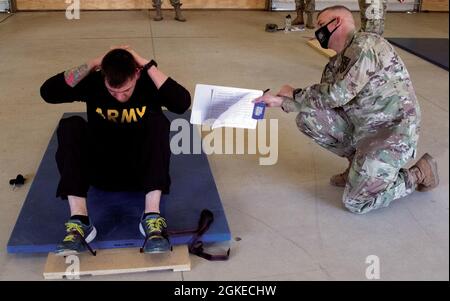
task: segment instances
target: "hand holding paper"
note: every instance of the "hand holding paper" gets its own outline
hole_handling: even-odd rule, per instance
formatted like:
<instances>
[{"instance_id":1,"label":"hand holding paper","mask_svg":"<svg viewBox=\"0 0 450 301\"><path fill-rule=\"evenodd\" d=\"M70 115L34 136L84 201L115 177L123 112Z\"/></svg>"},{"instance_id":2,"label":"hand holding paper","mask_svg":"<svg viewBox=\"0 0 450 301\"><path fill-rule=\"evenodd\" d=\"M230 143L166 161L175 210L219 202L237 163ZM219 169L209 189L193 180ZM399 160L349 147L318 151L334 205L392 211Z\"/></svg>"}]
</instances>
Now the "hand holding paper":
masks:
<instances>
[{"instance_id":1,"label":"hand holding paper","mask_svg":"<svg viewBox=\"0 0 450 301\"><path fill-rule=\"evenodd\" d=\"M191 124L204 124L211 125L212 129L220 127L228 127L256 129L257 120L252 118L255 105L252 101L264 93L260 90L254 90L229 87L206 85L198 84L196 87L191 117Z\"/></svg>"},{"instance_id":2,"label":"hand holding paper","mask_svg":"<svg viewBox=\"0 0 450 301\"><path fill-rule=\"evenodd\" d=\"M292 86L288 85L283 85L280 89L280 90L277 94L277 96L283 96L292 98L293 96L294 88Z\"/></svg>"},{"instance_id":3,"label":"hand holding paper","mask_svg":"<svg viewBox=\"0 0 450 301\"><path fill-rule=\"evenodd\" d=\"M280 107L283 101L283 98L279 96L276 96L268 92L269 93L266 93L260 97L256 98L253 102L255 103L259 103L263 102L269 107Z\"/></svg>"}]
</instances>

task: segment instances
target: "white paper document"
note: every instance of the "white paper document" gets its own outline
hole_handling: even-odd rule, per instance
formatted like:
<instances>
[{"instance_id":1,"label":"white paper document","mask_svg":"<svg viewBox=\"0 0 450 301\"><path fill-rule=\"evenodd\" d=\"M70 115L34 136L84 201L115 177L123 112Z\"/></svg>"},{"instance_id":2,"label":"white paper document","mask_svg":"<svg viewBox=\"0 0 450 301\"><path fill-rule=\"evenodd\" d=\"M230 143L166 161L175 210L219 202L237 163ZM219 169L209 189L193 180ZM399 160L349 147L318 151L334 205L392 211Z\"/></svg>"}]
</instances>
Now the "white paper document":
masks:
<instances>
[{"instance_id":1,"label":"white paper document","mask_svg":"<svg viewBox=\"0 0 450 301\"><path fill-rule=\"evenodd\" d=\"M190 122L193 124L202 124L211 126L212 129L222 127L244 128L255 129L257 124L257 120L252 118L254 106L253 100L263 95L263 91L210 85L197 84L195 89L194 102Z\"/></svg>"}]
</instances>

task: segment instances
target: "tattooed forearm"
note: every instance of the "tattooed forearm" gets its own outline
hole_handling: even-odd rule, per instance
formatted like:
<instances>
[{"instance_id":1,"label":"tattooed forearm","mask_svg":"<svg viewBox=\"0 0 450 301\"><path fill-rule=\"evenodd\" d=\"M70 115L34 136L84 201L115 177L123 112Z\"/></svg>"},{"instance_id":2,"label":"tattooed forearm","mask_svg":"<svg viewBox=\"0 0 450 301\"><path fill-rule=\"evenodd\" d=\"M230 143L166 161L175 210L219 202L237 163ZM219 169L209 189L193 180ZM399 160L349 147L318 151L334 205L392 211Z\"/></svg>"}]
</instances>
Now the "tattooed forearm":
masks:
<instances>
[{"instance_id":1,"label":"tattooed forearm","mask_svg":"<svg viewBox=\"0 0 450 301\"><path fill-rule=\"evenodd\" d=\"M75 87L79 82L89 74L90 70L88 64L83 64L83 65L73 68L69 70L65 71L64 75L66 83L71 87Z\"/></svg>"}]
</instances>

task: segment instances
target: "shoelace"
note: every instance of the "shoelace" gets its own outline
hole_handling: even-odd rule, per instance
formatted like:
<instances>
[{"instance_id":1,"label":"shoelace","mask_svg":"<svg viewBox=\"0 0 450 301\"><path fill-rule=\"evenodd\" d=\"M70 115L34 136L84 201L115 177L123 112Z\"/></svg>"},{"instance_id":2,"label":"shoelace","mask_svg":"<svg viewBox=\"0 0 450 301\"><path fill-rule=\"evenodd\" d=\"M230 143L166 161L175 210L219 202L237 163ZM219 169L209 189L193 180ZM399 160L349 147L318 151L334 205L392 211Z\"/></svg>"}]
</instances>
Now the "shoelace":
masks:
<instances>
[{"instance_id":1,"label":"shoelace","mask_svg":"<svg viewBox=\"0 0 450 301\"><path fill-rule=\"evenodd\" d=\"M65 224L66 228L66 232L68 233L64 239L64 242L74 242L77 235L78 234L83 237L84 237L84 232L80 224L69 222Z\"/></svg>"},{"instance_id":2,"label":"shoelace","mask_svg":"<svg viewBox=\"0 0 450 301\"><path fill-rule=\"evenodd\" d=\"M65 224L66 226L66 230L68 233L64 239L65 243L67 241L74 242L76 237L78 236L81 238L82 242L87 248L91 253L94 256L96 256L96 253L87 242L84 237L84 231L80 225L76 223L69 222Z\"/></svg>"},{"instance_id":3,"label":"shoelace","mask_svg":"<svg viewBox=\"0 0 450 301\"><path fill-rule=\"evenodd\" d=\"M167 224L164 218L163 217L159 217L155 219L150 219L146 220L146 224L149 234L156 233L157 233L158 237L162 232L163 228L167 228ZM152 237L156 235L152 235L151 237Z\"/></svg>"},{"instance_id":4,"label":"shoelace","mask_svg":"<svg viewBox=\"0 0 450 301\"><path fill-rule=\"evenodd\" d=\"M142 253L144 252L144 248L147 242L150 238L161 237L162 237L168 240L168 238L161 235L162 233L162 229L167 227L167 224L164 218L160 216L161 217L159 217L155 219L149 219L145 221L147 228L149 234L145 237L142 247L140 248L140 252Z\"/></svg>"}]
</instances>

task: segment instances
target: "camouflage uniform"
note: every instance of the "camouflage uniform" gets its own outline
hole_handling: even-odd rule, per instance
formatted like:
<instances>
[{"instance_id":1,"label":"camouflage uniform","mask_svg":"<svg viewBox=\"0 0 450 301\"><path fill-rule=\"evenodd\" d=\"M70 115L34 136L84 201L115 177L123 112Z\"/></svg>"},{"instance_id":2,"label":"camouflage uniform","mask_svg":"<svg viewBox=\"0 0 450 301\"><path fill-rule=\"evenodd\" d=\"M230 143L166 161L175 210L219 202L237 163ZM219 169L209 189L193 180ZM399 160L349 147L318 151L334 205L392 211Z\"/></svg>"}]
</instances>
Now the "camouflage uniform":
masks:
<instances>
[{"instance_id":1,"label":"camouflage uniform","mask_svg":"<svg viewBox=\"0 0 450 301\"><path fill-rule=\"evenodd\" d=\"M295 0L296 5L296 9L298 9L307 13L314 13L315 9L315 0Z\"/></svg>"},{"instance_id":2,"label":"camouflage uniform","mask_svg":"<svg viewBox=\"0 0 450 301\"><path fill-rule=\"evenodd\" d=\"M383 36L384 30L384 22L387 9L387 0L358 0L359 2L360 13L361 21L361 31L367 32L376 33Z\"/></svg>"},{"instance_id":3,"label":"camouflage uniform","mask_svg":"<svg viewBox=\"0 0 450 301\"><path fill-rule=\"evenodd\" d=\"M353 213L365 213L375 209L388 206L392 201L410 194L415 189L403 168L410 159L415 157L419 133L420 111L410 77L402 61L391 45L379 35L359 32L350 34L345 49L330 60L324 70L320 84L312 85L304 89L295 90L294 99L285 98L281 107L287 112L299 112L296 121L299 129L323 147L342 157L353 158L343 197L344 205Z\"/></svg>"},{"instance_id":4,"label":"camouflage uniform","mask_svg":"<svg viewBox=\"0 0 450 301\"><path fill-rule=\"evenodd\" d=\"M153 4L153 7L160 6L162 5L162 0L152 0ZM170 0L171 5L175 7L176 6L177 6L181 5L180 0Z\"/></svg>"}]
</instances>

